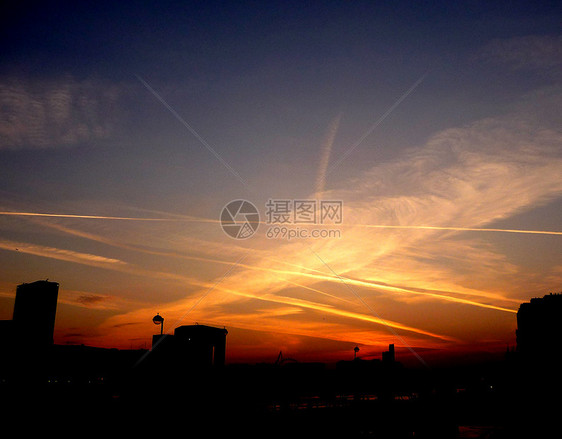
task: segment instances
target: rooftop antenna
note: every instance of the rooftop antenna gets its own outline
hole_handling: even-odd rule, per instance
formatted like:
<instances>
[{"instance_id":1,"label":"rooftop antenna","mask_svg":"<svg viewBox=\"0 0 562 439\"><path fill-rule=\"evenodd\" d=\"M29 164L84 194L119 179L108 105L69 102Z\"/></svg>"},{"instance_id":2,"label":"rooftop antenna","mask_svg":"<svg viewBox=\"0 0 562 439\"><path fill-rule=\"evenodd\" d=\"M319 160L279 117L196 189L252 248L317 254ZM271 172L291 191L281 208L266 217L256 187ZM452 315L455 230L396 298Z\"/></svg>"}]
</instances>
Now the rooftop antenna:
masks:
<instances>
[{"instance_id":1,"label":"rooftop antenna","mask_svg":"<svg viewBox=\"0 0 562 439\"><path fill-rule=\"evenodd\" d=\"M163 321L164 321L163 317L160 316L158 312L157 315L153 317L153 323L157 325L160 325L161 329L161 336L163 333Z\"/></svg>"}]
</instances>

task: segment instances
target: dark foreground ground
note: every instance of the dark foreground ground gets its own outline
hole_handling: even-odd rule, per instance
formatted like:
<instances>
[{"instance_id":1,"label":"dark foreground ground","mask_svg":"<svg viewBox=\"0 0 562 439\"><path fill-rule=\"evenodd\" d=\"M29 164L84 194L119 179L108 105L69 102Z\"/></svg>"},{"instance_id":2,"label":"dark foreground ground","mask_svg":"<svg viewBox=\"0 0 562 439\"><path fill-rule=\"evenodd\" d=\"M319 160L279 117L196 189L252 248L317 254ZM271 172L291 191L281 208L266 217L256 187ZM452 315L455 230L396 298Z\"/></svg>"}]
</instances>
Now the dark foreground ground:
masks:
<instances>
[{"instance_id":1,"label":"dark foreground ground","mask_svg":"<svg viewBox=\"0 0 562 439\"><path fill-rule=\"evenodd\" d=\"M531 438L552 437L551 429L557 426L560 409L559 397L561 388L557 370L547 365L537 365L515 359L469 367L459 367L430 370L409 370L396 363L390 365L358 361L339 364L337 368L329 368L317 363L274 365L232 365L219 369L199 368L147 362L134 366L144 352L100 350L76 347L74 351L36 357L4 369L0 388L3 405L1 419L4 429L11 425L20 435L38 428L43 434L98 435L180 435L184 437L226 438L235 436L269 438L331 437L354 438L449 438L472 437L503 438ZM11 359L2 359L5 366Z\"/></svg>"}]
</instances>

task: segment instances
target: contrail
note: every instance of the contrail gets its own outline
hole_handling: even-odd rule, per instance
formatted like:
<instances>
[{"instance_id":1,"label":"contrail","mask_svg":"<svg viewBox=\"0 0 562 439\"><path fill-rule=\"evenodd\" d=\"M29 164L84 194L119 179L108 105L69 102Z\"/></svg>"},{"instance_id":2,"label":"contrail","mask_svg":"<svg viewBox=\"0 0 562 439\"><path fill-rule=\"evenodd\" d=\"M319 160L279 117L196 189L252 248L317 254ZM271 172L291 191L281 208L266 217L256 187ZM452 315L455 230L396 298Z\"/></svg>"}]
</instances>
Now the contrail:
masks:
<instances>
[{"instance_id":1,"label":"contrail","mask_svg":"<svg viewBox=\"0 0 562 439\"><path fill-rule=\"evenodd\" d=\"M466 293L433 291L411 289L368 280L345 278L347 283L357 286L413 295L420 295L442 300L480 307L488 308L508 312L516 312L515 310L453 296L448 294L468 294ZM56 228L64 232L90 239L113 246L128 249L145 253L213 263L231 265L229 261L198 256L187 255L165 250L152 250L126 244L119 243L99 236L56 226ZM308 271L306 272L266 267L238 262L237 266L251 270L270 273L285 276L293 276L315 280L332 282L342 279L341 275L337 278L325 274L319 270L300 266L285 261L267 258L274 261ZM10 243L4 246L0 243L0 247L9 250L21 247L25 244ZM507 300L500 297L493 297L489 295L472 293L471 295L493 299ZM48 252L41 252L40 256L54 257L53 249ZM129 267L125 272L134 271L138 274L149 275L148 273L140 273ZM189 279L190 283L193 283L193 279ZM167 278L172 275L166 274ZM122 271L125 267L120 267Z\"/></svg>"},{"instance_id":2,"label":"contrail","mask_svg":"<svg viewBox=\"0 0 562 439\"><path fill-rule=\"evenodd\" d=\"M0 249L19 252L43 257L71 262L98 267L119 270L124 269L129 265L121 260L87 253L45 246L7 240L0 240Z\"/></svg>"},{"instance_id":3,"label":"contrail","mask_svg":"<svg viewBox=\"0 0 562 439\"><path fill-rule=\"evenodd\" d=\"M337 133L342 115L340 112L332 121L329 127L327 135L323 142L321 156L315 187L315 192L317 197L324 192L326 179L326 175L329 163L331 152L335 137Z\"/></svg>"},{"instance_id":4,"label":"contrail","mask_svg":"<svg viewBox=\"0 0 562 439\"><path fill-rule=\"evenodd\" d=\"M254 293L241 291L220 286L216 289L238 296L269 302L295 306L302 308L310 309L324 313L331 314L343 317L360 320L383 325L397 329L408 331L447 341L456 341L454 338L409 326L394 321L384 320L377 316L358 313L337 308L327 305L297 298L273 294L268 294L258 295Z\"/></svg>"},{"instance_id":5,"label":"contrail","mask_svg":"<svg viewBox=\"0 0 562 439\"><path fill-rule=\"evenodd\" d=\"M326 175L330 174L370 135L407 97L424 81L429 72L428 72L423 75L405 92L401 95L399 99L395 101L379 119L373 123L365 133L341 156L339 160L335 163L327 170Z\"/></svg>"},{"instance_id":6,"label":"contrail","mask_svg":"<svg viewBox=\"0 0 562 439\"><path fill-rule=\"evenodd\" d=\"M462 231L491 232L517 233L526 234L534 234L557 235L562 235L562 232L556 231L540 231L534 230L512 229L486 228L451 227L439 226L435 226L397 225L355 225L357 226L369 228L380 228L403 229L414 229L437 230Z\"/></svg>"},{"instance_id":7,"label":"contrail","mask_svg":"<svg viewBox=\"0 0 562 439\"><path fill-rule=\"evenodd\" d=\"M137 78L152 95L161 103L165 106L168 110L182 125L186 127L197 140L219 161L222 163L225 168L247 188L251 189L249 186L236 170L233 169L211 145L204 139L200 136L198 132L185 121L144 79L139 76L135 75Z\"/></svg>"},{"instance_id":8,"label":"contrail","mask_svg":"<svg viewBox=\"0 0 562 439\"><path fill-rule=\"evenodd\" d=\"M370 280L346 278L346 282L358 286L416 295L421 295L441 300L450 301L463 304L493 309L506 312L516 312L516 310L449 295L451 294L476 296L494 300L510 300L502 297L498 297L488 294L480 294L472 292L463 292L428 290L421 290L396 286ZM117 247L145 253L163 256L176 257L188 260L194 260L219 264L226 264L231 265L229 261L198 256L187 255L172 251L159 249L149 249L117 242L100 236L50 224L48 226L70 234L93 240ZM305 271L298 271L261 266L249 264L238 263L239 266L247 269L286 276L293 276L323 281L335 281L336 279L329 276L319 270L291 263L284 260L268 257L272 261L297 268ZM14 244L6 249L12 249L18 246ZM395 227L416 227L414 226L390 226ZM368 227L379 227L377 226L364 226ZM453 228L456 230L461 228Z\"/></svg>"},{"instance_id":9,"label":"contrail","mask_svg":"<svg viewBox=\"0 0 562 439\"><path fill-rule=\"evenodd\" d=\"M11 216L20 216L43 217L68 218L87 219L117 220L134 221L159 222L193 222L216 223L220 223L220 221L216 220L192 217L172 218L153 218L131 217L106 216L92 215L66 214L41 213L39 212L23 212L1 211L0 215Z\"/></svg>"},{"instance_id":10,"label":"contrail","mask_svg":"<svg viewBox=\"0 0 562 439\"><path fill-rule=\"evenodd\" d=\"M93 255L89 255L47 247L30 245L25 243L8 241L0 241L0 248L12 251L19 251L49 258L60 259L72 262L95 266L103 264L103 268L150 277L155 275L196 285L199 283L194 279L185 277L176 274L152 271L147 271L129 265L125 262ZM236 265L242 268L286 276L293 276L321 281L336 282L344 278L347 284L379 290L384 290L413 295L420 295L442 300L514 313L516 310L506 308L453 296L433 291L422 291L366 280L354 279L341 276L335 277L329 275L309 273L245 264L240 260ZM168 256L175 256L187 259L230 265L231 263L223 260L176 254L172 253L156 252ZM320 274L319 270L310 270ZM486 297L490 299L499 299L494 297ZM455 295L460 293L451 292Z\"/></svg>"},{"instance_id":11,"label":"contrail","mask_svg":"<svg viewBox=\"0 0 562 439\"><path fill-rule=\"evenodd\" d=\"M177 218L153 218L131 217L106 216L90 215L66 214L41 213L35 212L22 212L0 211L0 215L11 216L51 217L58 218L92 219L149 222L188 222L205 223L220 224L219 220L205 218L185 216ZM562 235L562 232L558 231L529 230L521 229L480 228L456 227L416 225L383 225L361 224L343 224L339 226L350 227L381 228L396 229L406 229L464 231L487 232L495 232L529 234L558 235ZM260 224L269 224L266 222L260 221ZM315 224L315 226L323 226L321 225Z\"/></svg>"},{"instance_id":12,"label":"contrail","mask_svg":"<svg viewBox=\"0 0 562 439\"><path fill-rule=\"evenodd\" d=\"M341 281L347 288L364 306L368 308L372 315L390 330L393 334L424 366L428 367L427 363L394 329L396 326L389 323L382 319L370 305L364 301L360 295L341 277L311 248L310 249L315 256L331 271L333 275L340 279Z\"/></svg>"}]
</instances>

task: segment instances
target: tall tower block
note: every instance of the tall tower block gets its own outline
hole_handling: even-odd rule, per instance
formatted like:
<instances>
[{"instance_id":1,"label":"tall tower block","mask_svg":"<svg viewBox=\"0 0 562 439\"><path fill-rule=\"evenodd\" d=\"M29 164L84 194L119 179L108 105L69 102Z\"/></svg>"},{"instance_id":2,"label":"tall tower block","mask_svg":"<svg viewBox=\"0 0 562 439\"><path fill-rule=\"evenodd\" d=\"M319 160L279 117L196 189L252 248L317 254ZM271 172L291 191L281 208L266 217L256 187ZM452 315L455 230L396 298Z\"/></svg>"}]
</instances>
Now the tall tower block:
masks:
<instances>
[{"instance_id":1,"label":"tall tower block","mask_svg":"<svg viewBox=\"0 0 562 439\"><path fill-rule=\"evenodd\" d=\"M17 338L27 345L42 346L46 347L53 344L53 338L55 323L59 284L55 282L43 281L38 281L30 283L25 283L17 286L15 302L14 306L13 319Z\"/></svg>"}]
</instances>

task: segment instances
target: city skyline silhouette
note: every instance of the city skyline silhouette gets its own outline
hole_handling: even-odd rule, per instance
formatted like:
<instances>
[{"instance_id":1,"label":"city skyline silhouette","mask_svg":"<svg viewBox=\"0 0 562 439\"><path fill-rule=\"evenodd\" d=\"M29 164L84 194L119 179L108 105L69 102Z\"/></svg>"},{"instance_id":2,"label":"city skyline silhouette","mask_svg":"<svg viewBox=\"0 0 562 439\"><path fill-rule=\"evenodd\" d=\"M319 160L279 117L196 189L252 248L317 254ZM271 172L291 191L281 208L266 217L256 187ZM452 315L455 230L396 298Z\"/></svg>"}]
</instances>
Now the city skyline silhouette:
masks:
<instances>
[{"instance_id":1,"label":"city skyline silhouette","mask_svg":"<svg viewBox=\"0 0 562 439\"><path fill-rule=\"evenodd\" d=\"M521 304L518 311L517 346L506 351L503 359L425 369L404 367L391 343L379 358L365 359L357 356L357 346L353 358L339 360L333 368L323 362L301 362L283 355L281 350L276 361L255 364L226 362L227 329L196 324L176 326L173 334L154 334L151 350L126 350L95 348L83 345L55 345L52 338L59 282L38 281L18 285L15 301L14 319L0 322L0 338L3 342L3 358L0 378L2 390L15 401L24 396L24 401L46 398L59 407L75 404L77 400L94 410L108 410L116 404L126 413L140 415L146 402L160 398L165 400L178 392L187 392L185 397L174 401L175 408L194 413L201 419L216 417L232 420L232 416L252 419L252 427L245 426L241 431L250 436L264 434L262 429L282 421L276 433L306 437L320 431L337 436L401 438L410 436L456 438L468 434L492 434L496 437L511 437L513 429L531 432L542 431L534 422L515 422L507 418L512 410L525 410L526 404L537 417L548 392L560 385L560 379L547 378L549 389L535 374L556 374L560 364L560 323L558 318L562 310L562 294L549 294ZM432 418L431 411L436 409L449 414L445 417ZM505 405L492 415L487 409L498 403ZM211 429L217 434L224 434L223 425L214 425ZM319 416L324 422L322 427L315 425Z\"/></svg>"}]
</instances>

